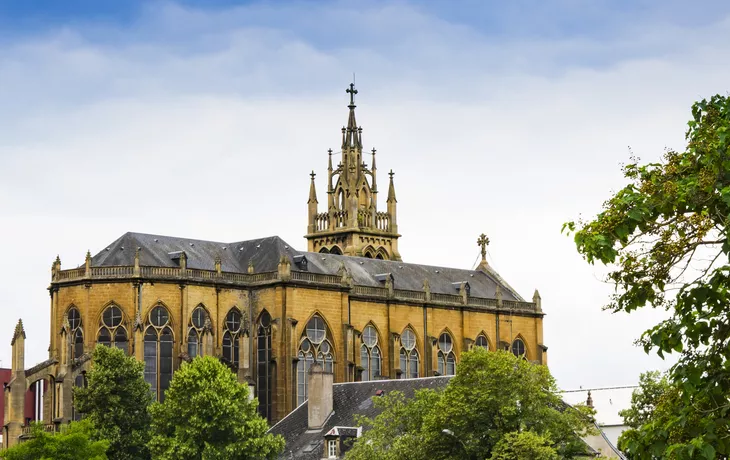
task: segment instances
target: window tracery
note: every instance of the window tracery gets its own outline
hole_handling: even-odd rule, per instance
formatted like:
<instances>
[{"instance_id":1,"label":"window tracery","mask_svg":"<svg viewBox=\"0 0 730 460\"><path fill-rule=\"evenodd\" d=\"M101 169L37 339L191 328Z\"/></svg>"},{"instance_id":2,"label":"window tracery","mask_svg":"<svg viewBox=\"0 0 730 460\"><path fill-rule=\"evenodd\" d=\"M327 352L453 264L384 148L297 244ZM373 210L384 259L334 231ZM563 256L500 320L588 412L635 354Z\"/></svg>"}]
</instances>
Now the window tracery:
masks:
<instances>
[{"instance_id":1,"label":"window tracery","mask_svg":"<svg viewBox=\"0 0 730 460\"><path fill-rule=\"evenodd\" d=\"M329 372L333 372L334 357L332 344L329 339L326 325L323 319L318 315L314 315L307 324L299 345L297 369L297 405L302 404L308 397L307 379L308 371L315 360L321 363L325 371Z\"/></svg>"},{"instance_id":2,"label":"window tracery","mask_svg":"<svg viewBox=\"0 0 730 460\"><path fill-rule=\"evenodd\" d=\"M156 400L163 401L165 392L169 386L172 378L173 348L174 338L170 323L170 314L163 306L158 305L151 310L148 317L148 321L144 336L144 353L145 369L144 374L145 380L150 384L152 392Z\"/></svg>"},{"instance_id":3,"label":"window tracery","mask_svg":"<svg viewBox=\"0 0 730 460\"><path fill-rule=\"evenodd\" d=\"M230 363L237 369L239 367L240 351L240 340L239 340L244 328L242 314L235 307L230 310L226 316L223 328L224 331L222 340L223 354L223 358Z\"/></svg>"},{"instance_id":4,"label":"window tracery","mask_svg":"<svg viewBox=\"0 0 730 460\"><path fill-rule=\"evenodd\" d=\"M513 341L512 346L512 352L516 357L520 357L524 359L526 359L526 348L525 344L523 340L519 338L518 338Z\"/></svg>"},{"instance_id":5,"label":"window tracery","mask_svg":"<svg viewBox=\"0 0 730 460\"><path fill-rule=\"evenodd\" d=\"M489 344L487 339L485 335L483 333L476 337L475 346L480 347L486 350L489 350Z\"/></svg>"},{"instance_id":6,"label":"window tracery","mask_svg":"<svg viewBox=\"0 0 730 460\"><path fill-rule=\"evenodd\" d=\"M455 355L453 351L453 341L451 335L445 332L440 335L438 342L438 352L437 356L438 366L438 373L441 375L455 375L456 362Z\"/></svg>"},{"instance_id":7,"label":"window tracery","mask_svg":"<svg viewBox=\"0 0 730 460\"><path fill-rule=\"evenodd\" d=\"M257 383L256 387L259 406L259 413L265 418L270 421L272 416L272 397L273 375L271 362L272 340L271 315L265 310L260 316L257 326L257 334L256 338L257 350Z\"/></svg>"},{"instance_id":8,"label":"window tracery","mask_svg":"<svg viewBox=\"0 0 730 460\"><path fill-rule=\"evenodd\" d=\"M416 348L416 340L415 333L409 328L404 330L400 337L400 345L401 345L399 353L400 361L401 378L418 378L420 375L420 360L418 352Z\"/></svg>"},{"instance_id":9,"label":"window tracery","mask_svg":"<svg viewBox=\"0 0 730 460\"><path fill-rule=\"evenodd\" d=\"M129 354L129 344L127 331L123 324L124 315L121 309L117 305L113 304L107 307L103 312L100 321L100 328L97 335L97 343L104 346L117 348L122 350L125 354Z\"/></svg>"},{"instance_id":10,"label":"window tracery","mask_svg":"<svg viewBox=\"0 0 730 460\"><path fill-rule=\"evenodd\" d=\"M378 336L377 331L374 326L370 325L365 327L361 336L362 342L360 351L361 355L361 367L363 368L361 380L366 381L372 380L381 374L381 353L378 344Z\"/></svg>"},{"instance_id":11,"label":"window tracery","mask_svg":"<svg viewBox=\"0 0 730 460\"><path fill-rule=\"evenodd\" d=\"M191 359L203 355L203 337L205 330L206 321L209 320L207 312L202 305L198 305L193 311L188 329L187 344L188 342L187 349L188 354Z\"/></svg>"},{"instance_id":12,"label":"window tracery","mask_svg":"<svg viewBox=\"0 0 730 460\"><path fill-rule=\"evenodd\" d=\"M70 332L72 339L72 354L71 359L76 359L82 356L84 352L84 339L82 319L79 310L73 306L67 311L67 316L70 328Z\"/></svg>"}]
</instances>

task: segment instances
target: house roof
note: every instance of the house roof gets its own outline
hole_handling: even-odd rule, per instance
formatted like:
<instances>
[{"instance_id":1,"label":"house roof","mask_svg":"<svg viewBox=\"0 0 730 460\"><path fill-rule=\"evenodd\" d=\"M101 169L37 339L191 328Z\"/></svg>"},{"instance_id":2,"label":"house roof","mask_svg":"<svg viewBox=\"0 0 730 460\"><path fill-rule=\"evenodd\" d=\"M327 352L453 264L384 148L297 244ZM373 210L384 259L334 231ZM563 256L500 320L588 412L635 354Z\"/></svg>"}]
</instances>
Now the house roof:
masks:
<instances>
[{"instance_id":1,"label":"house roof","mask_svg":"<svg viewBox=\"0 0 730 460\"><path fill-rule=\"evenodd\" d=\"M384 285L376 276L388 273L392 274L394 289L422 291L424 282L428 279L431 293L458 294L458 283L469 282L471 297L495 298L497 285L501 286L503 300L524 300L490 267L486 271L461 269L365 258L299 251L277 236L228 243L128 232L123 235L92 257L92 266L133 266L136 249L140 248L140 266L175 267L180 263L170 255L184 250L187 257L187 267L192 269L215 270L215 257L220 257L223 272L246 273L250 262L257 273L275 271L282 256L287 257L292 263L292 270L299 270L294 261L294 256L304 256L307 260L307 272L338 275L343 266L349 271L356 285L377 287Z\"/></svg>"},{"instance_id":2,"label":"house roof","mask_svg":"<svg viewBox=\"0 0 730 460\"><path fill-rule=\"evenodd\" d=\"M452 376L443 376L412 379L379 380L364 382L343 383L333 384L333 412L320 430L308 430L308 401L305 402L270 429L271 433L282 435L286 441L286 449L279 457L283 459L294 458L308 460L320 459L323 455L324 444L324 436L335 427L356 427L355 414L372 418L376 416L381 412L374 406L374 399L380 396L375 393L381 390L385 393L400 391L408 398L412 398L416 390L429 388L434 389L444 389Z\"/></svg>"}]
</instances>

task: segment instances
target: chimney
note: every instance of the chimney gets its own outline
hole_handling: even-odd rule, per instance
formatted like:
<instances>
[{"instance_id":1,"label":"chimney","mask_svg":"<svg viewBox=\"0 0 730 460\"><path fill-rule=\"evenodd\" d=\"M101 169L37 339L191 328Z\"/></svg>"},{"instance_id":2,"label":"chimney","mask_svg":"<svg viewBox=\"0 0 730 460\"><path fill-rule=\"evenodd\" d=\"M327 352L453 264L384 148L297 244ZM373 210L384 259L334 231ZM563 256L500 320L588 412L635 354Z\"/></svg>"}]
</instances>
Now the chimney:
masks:
<instances>
[{"instance_id":1,"label":"chimney","mask_svg":"<svg viewBox=\"0 0 730 460\"><path fill-rule=\"evenodd\" d=\"M333 410L333 373L325 371L321 363L315 361L310 368L308 378L308 429L317 429L322 428L324 424L329 417Z\"/></svg>"}]
</instances>

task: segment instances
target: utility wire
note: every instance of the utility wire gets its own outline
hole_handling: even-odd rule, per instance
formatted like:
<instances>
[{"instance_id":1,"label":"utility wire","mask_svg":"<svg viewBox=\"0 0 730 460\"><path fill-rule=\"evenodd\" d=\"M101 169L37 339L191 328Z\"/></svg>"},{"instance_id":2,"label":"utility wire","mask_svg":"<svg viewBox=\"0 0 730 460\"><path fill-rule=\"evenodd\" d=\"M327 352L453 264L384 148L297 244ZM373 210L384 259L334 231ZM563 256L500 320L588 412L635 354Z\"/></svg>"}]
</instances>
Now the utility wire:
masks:
<instances>
[{"instance_id":1,"label":"utility wire","mask_svg":"<svg viewBox=\"0 0 730 460\"><path fill-rule=\"evenodd\" d=\"M639 385L626 385L628 386L605 387L594 388L578 389L566 390L562 390L561 393L568 393L588 391L600 391L609 390L624 389L628 389L639 388Z\"/></svg>"}]
</instances>

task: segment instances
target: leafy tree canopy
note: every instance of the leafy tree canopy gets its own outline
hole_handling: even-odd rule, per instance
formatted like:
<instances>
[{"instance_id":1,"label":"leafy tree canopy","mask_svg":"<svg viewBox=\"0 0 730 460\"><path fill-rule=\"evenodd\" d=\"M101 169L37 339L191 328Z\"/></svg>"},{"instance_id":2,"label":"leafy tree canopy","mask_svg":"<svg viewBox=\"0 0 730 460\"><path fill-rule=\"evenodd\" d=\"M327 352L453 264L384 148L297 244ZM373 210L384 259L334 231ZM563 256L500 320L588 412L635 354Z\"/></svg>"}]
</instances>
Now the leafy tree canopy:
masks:
<instances>
[{"instance_id":1,"label":"leafy tree canopy","mask_svg":"<svg viewBox=\"0 0 730 460\"><path fill-rule=\"evenodd\" d=\"M640 341L647 352L653 349L661 356L667 353L679 353L679 361L669 372L681 403L671 405L674 411L664 424L648 423L637 434L636 443L644 437L654 455L636 458L658 458L670 452L677 458L727 458L730 453L730 432L727 427L730 408L730 277L728 226L730 215L730 98L717 95L694 104L686 135L687 147L683 152L666 151L661 162L640 165L636 159L622 169L628 184L605 202L603 210L590 222L567 222L564 227L573 232L577 249L589 263L602 263L613 267L608 277L617 289L606 308L628 312L647 306L667 309L668 319L645 331ZM692 440L670 440L670 434L678 426L686 426L694 421L700 423Z\"/></svg>"},{"instance_id":2,"label":"leafy tree canopy","mask_svg":"<svg viewBox=\"0 0 730 460\"><path fill-rule=\"evenodd\" d=\"M110 443L107 456L113 460L133 460L149 458L149 452L146 445L149 440L149 428L151 421L148 408L152 400L149 384L145 382L143 375L144 365L133 357L126 356L122 350L98 345L93 352L92 367L87 376L88 387L74 389L75 402L77 410L90 420L95 429L92 439L107 439Z\"/></svg>"},{"instance_id":3,"label":"leafy tree canopy","mask_svg":"<svg viewBox=\"0 0 730 460\"><path fill-rule=\"evenodd\" d=\"M487 459L493 454L505 459L509 452L534 451L551 458L550 453L566 458L573 458L585 452L585 446L579 436L589 431L591 425L588 408L582 407L574 408L562 403L555 381L545 366L535 365L504 351L490 352L479 348L463 354L455 375L443 391L421 390L409 401L396 391L374 401L382 411L376 418L358 420L368 429L347 454L347 459L462 459L466 458ZM532 433L518 436L520 432Z\"/></svg>"},{"instance_id":4,"label":"leafy tree canopy","mask_svg":"<svg viewBox=\"0 0 730 460\"><path fill-rule=\"evenodd\" d=\"M284 449L284 438L267 433L268 423L257 412L257 401L249 398L249 388L238 382L234 373L217 359L208 356L195 358L189 363L183 363L180 369L175 372L169 388L165 393L164 403L153 403L150 409L153 418L152 429L152 438L149 445L153 458L164 460L189 459L222 460L273 459Z\"/></svg>"},{"instance_id":5,"label":"leafy tree canopy","mask_svg":"<svg viewBox=\"0 0 730 460\"><path fill-rule=\"evenodd\" d=\"M0 458L7 460L104 460L108 459L106 452L110 442L104 440L92 441L90 437L94 430L90 421L85 420L74 422L64 427L60 433L46 433L41 422L33 424L30 439L4 451L0 451Z\"/></svg>"},{"instance_id":6,"label":"leafy tree canopy","mask_svg":"<svg viewBox=\"0 0 730 460\"><path fill-rule=\"evenodd\" d=\"M549 440L530 431L507 433L494 447L490 460L557 460L558 456L555 450L549 444Z\"/></svg>"}]
</instances>

